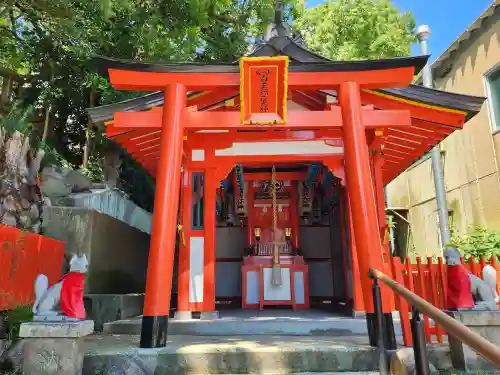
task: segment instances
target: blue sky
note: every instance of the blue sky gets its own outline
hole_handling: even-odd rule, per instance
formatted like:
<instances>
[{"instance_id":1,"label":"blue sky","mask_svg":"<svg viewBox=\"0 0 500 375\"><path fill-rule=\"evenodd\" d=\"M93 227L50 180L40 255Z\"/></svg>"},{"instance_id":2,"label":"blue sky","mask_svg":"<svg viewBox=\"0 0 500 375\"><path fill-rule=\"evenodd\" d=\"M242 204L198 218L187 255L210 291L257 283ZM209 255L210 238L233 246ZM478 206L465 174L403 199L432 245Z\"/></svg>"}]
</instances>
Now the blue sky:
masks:
<instances>
[{"instance_id":1,"label":"blue sky","mask_svg":"<svg viewBox=\"0 0 500 375\"><path fill-rule=\"evenodd\" d=\"M450 44L462 34L469 25L471 25L492 2L492 0L392 0L393 4L402 10L409 10L414 15L417 25L428 24L432 31L432 35L429 40L429 44L431 56L431 61L435 60L439 55L447 49ZM305 0L308 7L314 6L323 3L325 0ZM414 45L412 49L414 55L418 54L418 46Z\"/></svg>"}]
</instances>

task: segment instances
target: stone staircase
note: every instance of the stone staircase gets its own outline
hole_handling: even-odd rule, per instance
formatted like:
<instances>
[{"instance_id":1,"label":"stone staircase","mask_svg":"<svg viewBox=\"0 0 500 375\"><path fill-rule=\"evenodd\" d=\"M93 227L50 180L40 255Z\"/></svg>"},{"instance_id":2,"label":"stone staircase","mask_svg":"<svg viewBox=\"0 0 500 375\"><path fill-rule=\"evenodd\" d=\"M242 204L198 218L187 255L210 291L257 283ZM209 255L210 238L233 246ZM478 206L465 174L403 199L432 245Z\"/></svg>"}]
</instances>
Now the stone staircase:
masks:
<instances>
[{"instance_id":1,"label":"stone staircase","mask_svg":"<svg viewBox=\"0 0 500 375\"><path fill-rule=\"evenodd\" d=\"M108 336L92 336L86 341L87 350L84 362L84 375L106 374L147 375L164 375L239 374L282 374L308 372L372 372L378 370L378 358L376 350L365 344L364 340L356 337L282 336L263 335L257 336L192 336L170 335L167 347L160 349L137 349L139 342L139 336Z\"/></svg>"},{"instance_id":2,"label":"stone staircase","mask_svg":"<svg viewBox=\"0 0 500 375\"><path fill-rule=\"evenodd\" d=\"M369 346L365 319L353 319L314 310L305 310L296 312L267 310L240 310L227 313L222 311L220 319L208 320L169 321L167 347L159 349L138 349L141 324L141 317L104 324L104 334L89 337L86 341L86 351L83 375L164 375L241 374L343 373L370 374L378 372L378 354L376 348ZM436 368L449 369L449 356L447 352L432 349L429 354L430 360ZM399 324L395 321L398 344L403 345Z\"/></svg>"}]
</instances>

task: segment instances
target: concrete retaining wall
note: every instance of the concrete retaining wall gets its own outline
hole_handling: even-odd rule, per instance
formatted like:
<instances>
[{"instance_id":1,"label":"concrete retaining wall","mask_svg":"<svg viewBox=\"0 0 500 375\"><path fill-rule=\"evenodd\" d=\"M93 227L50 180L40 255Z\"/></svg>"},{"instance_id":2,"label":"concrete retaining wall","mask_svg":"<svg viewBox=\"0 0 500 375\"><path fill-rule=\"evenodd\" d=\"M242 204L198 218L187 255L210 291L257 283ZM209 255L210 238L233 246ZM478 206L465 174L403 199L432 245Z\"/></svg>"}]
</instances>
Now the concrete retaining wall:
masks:
<instances>
[{"instance_id":1,"label":"concrete retaining wall","mask_svg":"<svg viewBox=\"0 0 500 375\"><path fill-rule=\"evenodd\" d=\"M65 252L69 258L71 253L87 254L89 261L89 268L86 281L85 294L117 294L144 293L148 258L150 236L136 228L130 226L119 220L94 210L77 207L47 207L44 213L44 234L52 238L66 242Z\"/></svg>"},{"instance_id":2,"label":"concrete retaining wall","mask_svg":"<svg viewBox=\"0 0 500 375\"><path fill-rule=\"evenodd\" d=\"M118 190L100 189L89 192L72 194L68 197L60 198L53 198L52 202L54 206L74 207L85 207L88 209L96 210L121 221L146 233L150 234L152 225L152 214L138 206L127 198L126 194Z\"/></svg>"}]
</instances>

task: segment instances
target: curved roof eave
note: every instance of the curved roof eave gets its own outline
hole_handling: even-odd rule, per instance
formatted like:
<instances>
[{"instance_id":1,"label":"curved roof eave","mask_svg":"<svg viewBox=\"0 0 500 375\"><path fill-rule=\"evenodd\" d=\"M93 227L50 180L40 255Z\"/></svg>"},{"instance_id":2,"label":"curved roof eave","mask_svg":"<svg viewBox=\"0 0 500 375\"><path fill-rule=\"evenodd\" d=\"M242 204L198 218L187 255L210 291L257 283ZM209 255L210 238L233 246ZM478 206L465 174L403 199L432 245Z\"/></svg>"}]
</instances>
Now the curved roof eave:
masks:
<instances>
[{"instance_id":1,"label":"curved roof eave","mask_svg":"<svg viewBox=\"0 0 500 375\"><path fill-rule=\"evenodd\" d=\"M377 60L368 60L344 62L340 61L331 61L308 50L288 36L277 36L255 47L250 56L283 55L289 56L291 60L290 71L321 71L378 69L408 66L415 66L416 74L425 66L428 56L407 57ZM378 90L382 93L428 104L466 111L468 119L472 117L479 111L484 99L465 95L455 94L427 88L416 85L411 85L407 88ZM145 71L181 72L239 72L238 62L227 64L202 64L198 63L186 64L158 64L99 57L95 60L101 73L107 74L107 69L111 68L126 69L141 69ZM113 113L119 111L144 110L163 104L163 93L157 92L137 98L105 106L90 108L88 112L93 122L98 125L113 119Z\"/></svg>"},{"instance_id":2,"label":"curved roof eave","mask_svg":"<svg viewBox=\"0 0 500 375\"><path fill-rule=\"evenodd\" d=\"M416 75L424 67L428 60L428 56L413 56L411 57L399 57L386 59L370 60L340 61L316 61L302 62L293 60L289 66L289 72L334 72L367 71L386 70L399 68L414 67ZM146 62L140 62L132 60L118 59L98 56L94 60L97 65L99 73L107 76L109 69L129 70L145 72L166 73L239 73L239 64L203 64L199 63L177 64L169 64Z\"/></svg>"}]
</instances>

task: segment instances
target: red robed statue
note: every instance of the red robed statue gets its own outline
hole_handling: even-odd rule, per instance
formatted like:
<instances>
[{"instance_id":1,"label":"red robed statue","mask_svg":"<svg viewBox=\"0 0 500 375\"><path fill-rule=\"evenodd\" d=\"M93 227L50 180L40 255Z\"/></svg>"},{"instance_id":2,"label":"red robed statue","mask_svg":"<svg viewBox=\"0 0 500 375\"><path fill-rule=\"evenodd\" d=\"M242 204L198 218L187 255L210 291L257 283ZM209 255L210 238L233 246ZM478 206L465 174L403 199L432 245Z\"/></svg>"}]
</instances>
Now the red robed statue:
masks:
<instances>
[{"instance_id":1,"label":"red robed statue","mask_svg":"<svg viewBox=\"0 0 500 375\"><path fill-rule=\"evenodd\" d=\"M35 316L43 317L47 320L53 319L58 320L61 313L68 318L77 319L85 319L86 315L84 307L83 298L85 277L84 274L87 270L88 266L88 260L85 254L79 256L73 255L70 262L70 271L57 283L49 287L49 281L47 275L39 274L35 281L35 303L32 310ZM60 312L55 309L60 305Z\"/></svg>"},{"instance_id":2,"label":"red robed statue","mask_svg":"<svg viewBox=\"0 0 500 375\"><path fill-rule=\"evenodd\" d=\"M472 287L469 272L460 264L448 266L448 282L446 308L450 310L474 308L474 303L472 295Z\"/></svg>"},{"instance_id":3,"label":"red robed statue","mask_svg":"<svg viewBox=\"0 0 500 375\"><path fill-rule=\"evenodd\" d=\"M444 253L447 265L447 280L448 278L447 292L446 309L452 310L461 309L467 309L474 308L474 302L472 294L472 286L469 273L461 263L461 253L454 247L446 247Z\"/></svg>"},{"instance_id":4,"label":"red robed statue","mask_svg":"<svg viewBox=\"0 0 500 375\"><path fill-rule=\"evenodd\" d=\"M83 300L84 285L85 277L83 273L74 272L70 272L62 279L61 297L60 304L62 313L66 316L71 318L84 319L86 315Z\"/></svg>"}]
</instances>

